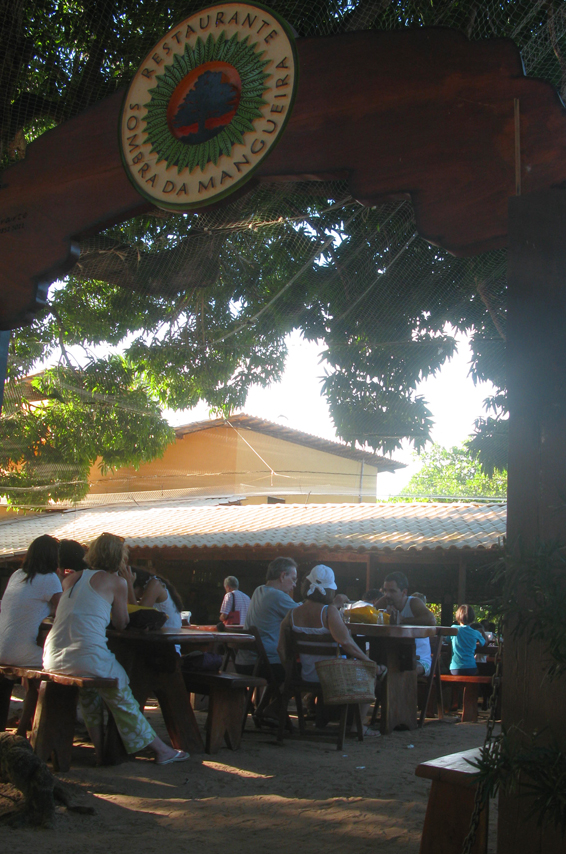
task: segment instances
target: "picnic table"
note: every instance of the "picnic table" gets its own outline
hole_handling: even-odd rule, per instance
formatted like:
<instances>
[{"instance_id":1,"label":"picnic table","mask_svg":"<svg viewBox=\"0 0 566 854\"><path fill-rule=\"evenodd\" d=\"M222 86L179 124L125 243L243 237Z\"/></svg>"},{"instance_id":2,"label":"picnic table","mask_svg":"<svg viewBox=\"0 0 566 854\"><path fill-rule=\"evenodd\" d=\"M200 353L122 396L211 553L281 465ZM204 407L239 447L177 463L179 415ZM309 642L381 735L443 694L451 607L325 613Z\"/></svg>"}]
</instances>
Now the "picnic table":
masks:
<instances>
[{"instance_id":1,"label":"picnic table","mask_svg":"<svg viewBox=\"0 0 566 854\"><path fill-rule=\"evenodd\" d=\"M243 647L256 645L254 637L245 633L205 631L187 627L179 629L164 628L153 631L130 629L119 631L112 629L107 630L108 645L128 674L131 689L142 709L148 697L152 694L157 698L171 742L175 748L195 753L204 752L204 746L181 671L180 659L174 647L180 645L182 654L197 650L209 650L219 644L229 642ZM105 736L104 753L104 764L117 764L127 758L112 717Z\"/></svg>"},{"instance_id":2,"label":"picnic table","mask_svg":"<svg viewBox=\"0 0 566 854\"><path fill-rule=\"evenodd\" d=\"M382 696L381 732L385 734L392 732L397 726L411 730L417 728L417 704L416 639L420 638L456 635L457 629L439 626L385 625L349 623L348 628L358 644L369 642L369 655L376 663L386 665L388 669Z\"/></svg>"}]
</instances>

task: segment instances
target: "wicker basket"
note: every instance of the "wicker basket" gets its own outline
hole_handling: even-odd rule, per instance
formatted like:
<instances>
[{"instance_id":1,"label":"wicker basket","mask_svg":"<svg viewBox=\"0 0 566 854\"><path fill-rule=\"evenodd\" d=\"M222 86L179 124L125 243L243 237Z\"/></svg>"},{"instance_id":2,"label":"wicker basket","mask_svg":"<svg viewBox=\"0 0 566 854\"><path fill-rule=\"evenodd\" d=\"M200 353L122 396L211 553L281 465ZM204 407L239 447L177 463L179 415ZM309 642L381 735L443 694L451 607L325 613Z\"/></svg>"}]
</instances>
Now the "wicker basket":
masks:
<instances>
[{"instance_id":1,"label":"wicker basket","mask_svg":"<svg viewBox=\"0 0 566 854\"><path fill-rule=\"evenodd\" d=\"M352 659L337 658L320 661L315 664L323 693L323 698L325 705L342 705L352 703L356 704L373 702L375 698L376 663Z\"/></svg>"}]
</instances>

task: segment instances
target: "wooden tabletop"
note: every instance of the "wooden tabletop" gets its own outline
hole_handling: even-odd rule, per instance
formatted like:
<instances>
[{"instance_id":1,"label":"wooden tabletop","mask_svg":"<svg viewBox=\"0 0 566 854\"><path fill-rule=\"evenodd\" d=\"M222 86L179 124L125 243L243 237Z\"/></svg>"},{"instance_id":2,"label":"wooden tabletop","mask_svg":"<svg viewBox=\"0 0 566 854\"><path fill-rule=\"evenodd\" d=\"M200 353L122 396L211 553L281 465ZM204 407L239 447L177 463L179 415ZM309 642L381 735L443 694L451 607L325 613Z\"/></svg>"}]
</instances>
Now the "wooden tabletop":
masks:
<instances>
[{"instance_id":1,"label":"wooden tabletop","mask_svg":"<svg viewBox=\"0 0 566 854\"><path fill-rule=\"evenodd\" d=\"M396 638L415 638L435 637L439 635L457 635L457 629L443 626L424 626L402 625L383 625L359 623L350 622L347 626L351 634L369 637Z\"/></svg>"},{"instance_id":2,"label":"wooden tabletop","mask_svg":"<svg viewBox=\"0 0 566 854\"><path fill-rule=\"evenodd\" d=\"M255 642L254 636L246 633L204 631L187 627L179 629L171 629L163 628L151 631L135 629L127 629L120 631L113 629L107 629L107 637L136 642L168 644L193 644L235 642L242 643Z\"/></svg>"}]
</instances>

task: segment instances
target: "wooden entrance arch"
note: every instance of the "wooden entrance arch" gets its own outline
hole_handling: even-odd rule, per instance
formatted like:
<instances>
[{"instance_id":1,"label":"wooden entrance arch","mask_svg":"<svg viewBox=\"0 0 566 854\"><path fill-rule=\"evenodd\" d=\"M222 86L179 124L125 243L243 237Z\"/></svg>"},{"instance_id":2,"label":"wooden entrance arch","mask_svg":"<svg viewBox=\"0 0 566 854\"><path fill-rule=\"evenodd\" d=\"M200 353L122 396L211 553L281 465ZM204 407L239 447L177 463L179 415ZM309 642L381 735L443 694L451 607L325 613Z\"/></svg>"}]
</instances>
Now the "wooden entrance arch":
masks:
<instances>
[{"instance_id":1,"label":"wooden entrance arch","mask_svg":"<svg viewBox=\"0 0 566 854\"><path fill-rule=\"evenodd\" d=\"M566 329L566 191L566 111L551 85L523 77L518 49L508 39L470 43L454 30L423 30L358 33L299 41L300 85L295 108L280 144L254 178L263 182L348 178L353 196L368 206L399 195L413 199L419 234L456 254L467 255L505 246L509 248L508 384L510 407L510 438L508 536L512 545L521 534L524 546L533 548L540 539L566 540L564 497L566 478ZM117 93L83 114L45 134L28 147L26 159L5 171L0 192L0 329L7 330L30 320L44 301L50 282L73 266L81 239L149 208L126 178L119 156L115 130L122 94ZM505 649L505 688L503 707L505 725L530 732L547 728L555 741L565 747L566 680L544 681L540 671L540 648L507 635ZM556 854L564 850L559 833L525 819L524 801L509 797L501 799L499 854L539 851ZM1 338L0 369L7 349L7 332Z\"/></svg>"}]
</instances>

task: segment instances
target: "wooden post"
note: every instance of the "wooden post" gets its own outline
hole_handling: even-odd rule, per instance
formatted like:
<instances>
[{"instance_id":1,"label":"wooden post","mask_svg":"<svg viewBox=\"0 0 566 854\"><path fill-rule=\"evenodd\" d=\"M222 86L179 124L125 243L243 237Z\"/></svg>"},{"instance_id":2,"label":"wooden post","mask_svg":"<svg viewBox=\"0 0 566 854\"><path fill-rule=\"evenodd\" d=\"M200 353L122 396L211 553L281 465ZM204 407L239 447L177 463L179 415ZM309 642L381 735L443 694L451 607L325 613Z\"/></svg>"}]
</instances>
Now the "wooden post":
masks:
<instances>
[{"instance_id":1,"label":"wooden post","mask_svg":"<svg viewBox=\"0 0 566 854\"><path fill-rule=\"evenodd\" d=\"M509 248L508 379L510 422L508 501L508 545L513 551L519 542L525 550L533 550L539 542L556 540L566 544L566 515L564 502L566 473L566 191L550 190L509 199ZM566 677L550 680L544 676L544 649L537 643L512 637L512 619L506 629L503 668L503 722L513 741L542 730L544 739L566 747ZM516 794L500 798L497 854L530 854L543 851L547 854L564 854L565 840L553 827L539 828L535 817L529 818L530 800Z\"/></svg>"},{"instance_id":2,"label":"wooden post","mask_svg":"<svg viewBox=\"0 0 566 854\"><path fill-rule=\"evenodd\" d=\"M459 561L458 572L458 605L466 603L466 563L464 558L460 557Z\"/></svg>"},{"instance_id":3,"label":"wooden post","mask_svg":"<svg viewBox=\"0 0 566 854\"><path fill-rule=\"evenodd\" d=\"M446 626L451 626L453 621L454 607L453 597L450 593L446 593L442 600L441 607L441 625Z\"/></svg>"},{"instance_id":4,"label":"wooden post","mask_svg":"<svg viewBox=\"0 0 566 854\"><path fill-rule=\"evenodd\" d=\"M10 330L2 330L0 333L0 414L2 410L4 390L4 386L7 373L7 369L8 351L10 339Z\"/></svg>"}]
</instances>

